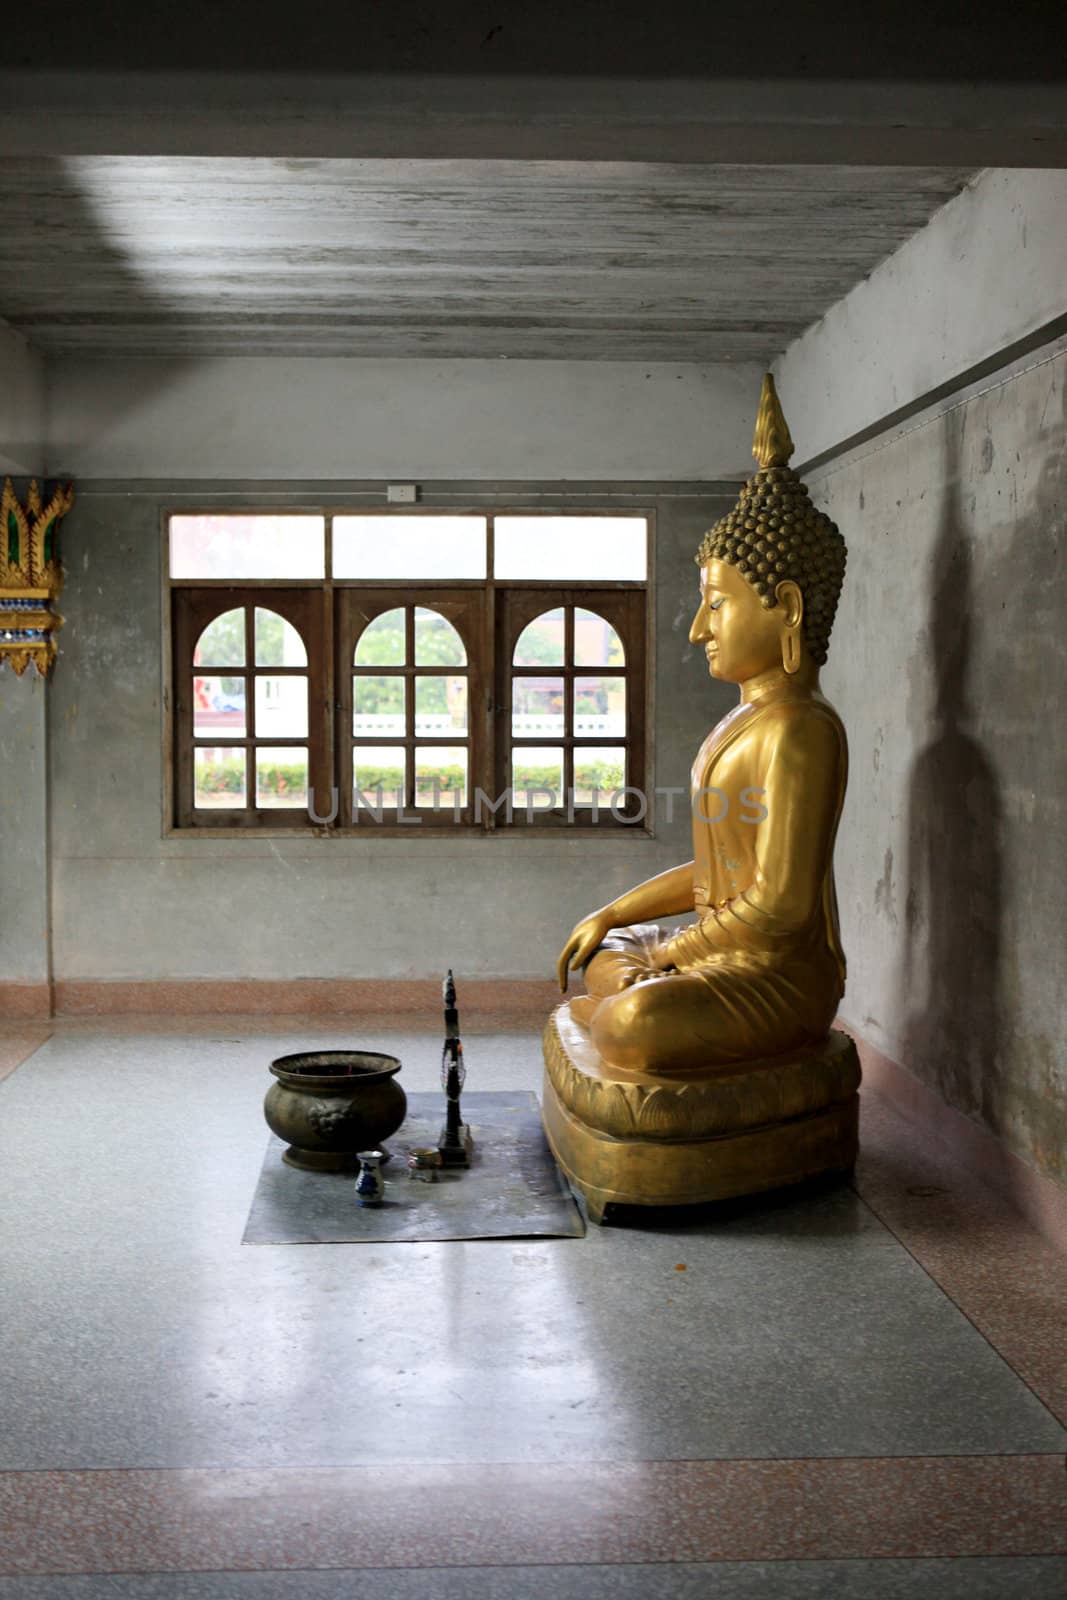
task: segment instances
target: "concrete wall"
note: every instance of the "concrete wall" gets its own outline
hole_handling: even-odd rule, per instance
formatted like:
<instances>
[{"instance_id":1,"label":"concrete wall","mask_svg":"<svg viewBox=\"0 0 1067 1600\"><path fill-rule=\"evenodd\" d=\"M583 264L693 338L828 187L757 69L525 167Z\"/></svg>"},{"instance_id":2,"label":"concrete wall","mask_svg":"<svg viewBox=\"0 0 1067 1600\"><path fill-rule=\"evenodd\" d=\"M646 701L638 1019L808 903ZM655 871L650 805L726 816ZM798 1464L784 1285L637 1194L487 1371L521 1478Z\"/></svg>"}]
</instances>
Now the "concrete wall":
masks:
<instances>
[{"instance_id":1,"label":"concrete wall","mask_svg":"<svg viewBox=\"0 0 1067 1600\"><path fill-rule=\"evenodd\" d=\"M54 959L57 980L433 976L450 963L468 975L549 977L562 940L575 920L628 885L690 856L685 804L655 840L642 835L517 837L389 838L163 838L161 823L161 508L206 501L203 486L132 488L80 482L77 504L63 526L68 575L61 657L51 688ZM729 689L709 682L702 656L686 642L696 596L695 549L702 531L723 509L725 495L682 485L635 486L629 500L617 485L581 484L583 497L649 507L656 512L654 687L657 784L685 785L698 741L734 697ZM512 505L547 503L521 484L473 486ZM444 498L428 485L424 504Z\"/></svg>"},{"instance_id":2,"label":"concrete wall","mask_svg":"<svg viewBox=\"0 0 1067 1600\"><path fill-rule=\"evenodd\" d=\"M623 362L238 358L156 361L100 361L64 358L49 362L48 472L77 479L370 479L713 480L743 475L749 468L753 409L759 392L760 370L748 365L703 367Z\"/></svg>"},{"instance_id":3,"label":"concrete wall","mask_svg":"<svg viewBox=\"0 0 1067 1600\"><path fill-rule=\"evenodd\" d=\"M337 499L384 501L384 479L420 482L426 505L497 495L510 505L551 503L542 486L575 480L555 501L649 506L657 515L655 582L656 781L684 786L693 751L730 696L712 684L686 638L695 598L694 547L724 503L708 481L740 473L747 463L758 370L621 363L240 360L202 362L51 362L48 471L76 477L79 500L64 526L66 628L52 692L53 961L58 981L437 975L444 960L471 975L547 977L572 921L626 886L689 855L684 805L658 837L458 837L453 840L164 838L161 809L161 509L221 500L228 505Z\"/></svg>"},{"instance_id":4,"label":"concrete wall","mask_svg":"<svg viewBox=\"0 0 1067 1600\"><path fill-rule=\"evenodd\" d=\"M1061 727L1067 680L1063 620L1067 599L1063 550L1067 505L1067 355L1061 352L916 425L810 475L811 492L838 522L850 545L848 573L824 681L849 730L853 773L836 861L849 979L843 1012L863 1035L960 1109L991 1129L1041 1172L1067 1182L1067 1020L1063 1005L1064 862L1067 857L1067 759Z\"/></svg>"},{"instance_id":5,"label":"concrete wall","mask_svg":"<svg viewBox=\"0 0 1067 1600\"><path fill-rule=\"evenodd\" d=\"M0 984L41 985L48 979L48 893L46 767L47 687L31 667L20 681L6 666L0 669L0 910ZM21 334L0 323L0 478L9 474L18 479L41 473L44 464L45 386L43 360Z\"/></svg>"},{"instance_id":6,"label":"concrete wall","mask_svg":"<svg viewBox=\"0 0 1067 1600\"><path fill-rule=\"evenodd\" d=\"M160 513L167 506L343 499L383 501L384 479L421 482L426 505L443 495L500 495L510 504L543 504L542 485L574 479L571 497L656 510L656 732L658 781L684 784L692 752L724 703L685 640L696 587L691 557L703 529L722 507L708 481L737 473L745 466L758 370L576 362L297 361L245 359L208 362L50 362L48 474L75 477L78 500L63 529L65 627L50 697L53 963L59 981L435 975L445 957L473 975L546 976L572 920L625 886L688 855L684 814L658 838L460 838L450 840L164 838L162 827L162 631ZM19 951L38 950L48 882L44 861L21 839L19 861L41 915L9 937ZM35 777L24 746L13 745L8 805ZM0 976L32 975L26 958L4 944ZM35 806L44 845L43 775Z\"/></svg>"},{"instance_id":7,"label":"concrete wall","mask_svg":"<svg viewBox=\"0 0 1067 1600\"><path fill-rule=\"evenodd\" d=\"M0 1015L5 1014L4 985L45 985L49 978L47 808L47 713L48 687L31 665L20 680L6 665L0 669L0 909ZM45 1009L46 997L42 995L35 1010Z\"/></svg>"},{"instance_id":8,"label":"concrete wall","mask_svg":"<svg viewBox=\"0 0 1067 1600\"><path fill-rule=\"evenodd\" d=\"M1064 264L1067 259L1067 171L987 170L794 342L775 368L797 450L797 462L809 461L908 415L1006 362L1009 354L1042 344L1067 328Z\"/></svg>"},{"instance_id":9,"label":"concrete wall","mask_svg":"<svg viewBox=\"0 0 1067 1600\"><path fill-rule=\"evenodd\" d=\"M43 360L22 334L0 322L0 475L35 476L43 472L45 447L45 372Z\"/></svg>"}]
</instances>

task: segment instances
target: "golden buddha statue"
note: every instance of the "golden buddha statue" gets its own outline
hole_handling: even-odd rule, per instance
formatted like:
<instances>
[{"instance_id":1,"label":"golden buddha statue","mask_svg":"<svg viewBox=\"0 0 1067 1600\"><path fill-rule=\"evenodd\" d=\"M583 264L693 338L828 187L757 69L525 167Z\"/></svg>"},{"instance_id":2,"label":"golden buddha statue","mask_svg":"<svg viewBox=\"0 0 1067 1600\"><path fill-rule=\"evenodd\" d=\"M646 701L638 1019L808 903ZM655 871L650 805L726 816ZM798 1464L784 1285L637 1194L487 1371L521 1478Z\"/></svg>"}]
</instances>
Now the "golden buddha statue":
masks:
<instances>
[{"instance_id":1,"label":"golden buddha statue","mask_svg":"<svg viewBox=\"0 0 1067 1600\"><path fill-rule=\"evenodd\" d=\"M831 856L848 774L843 724L818 687L846 562L844 540L787 464L794 448L769 374L764 383L753 451L760 470L745 486L735 509L706 534L699 551L700 601L689 639L704 648L711 676L740 685L740 702L707 736L692 767L693 859L639 885L577 923L559 958L559 982L565 993L571 966L583 968L587 993L559 1009L546 1034L546 1126L559 1158L598 1214L611 1199L655 1203L737 1194L852 1165L858 1064L850 1040L828 1032L844 987L845 966L837 920ZM633 1159L646 1131L661 1146L640 1167L652 1176L637 1182ZM653 919L690 912L698 919L679 931L663 930ZM695 1147L698 1160L671 1174L682 1144ZM593 1139L567 1143L565 1120ZM771 1154L751 1162L757 1132ZM738 1140L749 1147L739 1169ZM604 1152L603 1139L624 1148Z\"/></svg>"}]
</instances>

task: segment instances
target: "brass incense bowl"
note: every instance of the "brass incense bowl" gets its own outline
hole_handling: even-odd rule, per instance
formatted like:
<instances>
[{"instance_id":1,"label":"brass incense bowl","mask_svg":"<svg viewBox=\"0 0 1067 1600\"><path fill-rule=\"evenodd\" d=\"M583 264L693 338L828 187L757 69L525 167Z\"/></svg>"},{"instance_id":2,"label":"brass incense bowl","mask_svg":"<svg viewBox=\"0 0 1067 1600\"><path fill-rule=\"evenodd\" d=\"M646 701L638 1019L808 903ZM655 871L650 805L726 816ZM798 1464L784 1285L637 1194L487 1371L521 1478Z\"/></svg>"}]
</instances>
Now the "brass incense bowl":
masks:
<instances>
[{"instance_id":1,"label":"brass incense bowl","mask_svg":"<svg viewBox=\"0 0 1067 1600\"><path fill-rule=\"evenodd\" d=\"M395 1079L402 1063L393 1056L371 1051L325 1050L290 1054L274 1060L269 1067L276 1080L267 1091L263 1109L269 1128L289 1146L282 1155L285 1163L304 1170L339 1171L358 1168L358 1152L378 1147L403 1123L407 1106L405 1093Z\"/></svg>"}]
</instances>

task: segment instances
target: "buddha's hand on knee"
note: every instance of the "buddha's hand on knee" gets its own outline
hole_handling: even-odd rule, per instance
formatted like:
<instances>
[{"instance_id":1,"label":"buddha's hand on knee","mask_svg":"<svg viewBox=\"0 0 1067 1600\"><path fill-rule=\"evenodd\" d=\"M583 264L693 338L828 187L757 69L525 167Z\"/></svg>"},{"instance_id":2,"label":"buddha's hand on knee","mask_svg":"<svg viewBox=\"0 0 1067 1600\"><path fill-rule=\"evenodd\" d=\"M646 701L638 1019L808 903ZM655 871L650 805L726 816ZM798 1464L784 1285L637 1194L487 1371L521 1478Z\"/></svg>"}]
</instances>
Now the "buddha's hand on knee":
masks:
<instances>
[{"instance_id":1,"label":"buddha's hand on knee","mask_svg":"<svg viewBox=\"0 0 1067 1600\"><path fill-rule=\"evenodd\" d=\"M670 972L676 969L669 941L654 947L649 953L650 965L658 972Z\"/></svg>"},{"instance_id":2,"label":"buddha's hand on knee","mask_svg":"<svg viewBox=\"0 0 1067 1600\"><path fill-rule=\"evenodd\" d=\"M580 968L585 966L610 932L615 923L601 910L579 922L572 931L559 957L557 971L560 990L565 993L568 985L568 973L571 968Z\"/></svg>"}]
</instances>

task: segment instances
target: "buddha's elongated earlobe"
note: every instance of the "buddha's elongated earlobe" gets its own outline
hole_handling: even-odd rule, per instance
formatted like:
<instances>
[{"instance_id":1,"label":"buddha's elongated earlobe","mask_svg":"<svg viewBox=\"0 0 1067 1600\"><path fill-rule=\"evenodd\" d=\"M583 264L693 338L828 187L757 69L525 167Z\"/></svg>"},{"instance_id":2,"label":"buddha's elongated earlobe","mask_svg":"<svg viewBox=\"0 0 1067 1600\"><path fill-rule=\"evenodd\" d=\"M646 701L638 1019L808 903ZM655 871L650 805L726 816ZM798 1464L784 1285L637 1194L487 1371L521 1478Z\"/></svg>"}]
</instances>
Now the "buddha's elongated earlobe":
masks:
<instances>
[{"instance_id":1,"label":"buddha's elongated earlobe","mask_svg":"<svg viewBox=\"0 0 1067 1600\"><path fill-rule=\"evenodd\" d=\"M782 636L782 659L785 672L795 675L801 664L801 633L804 611L802 591L794 581L786 580L778 585L775 594L783 612L784 630Z\"/></svg>"}]
</instances>

